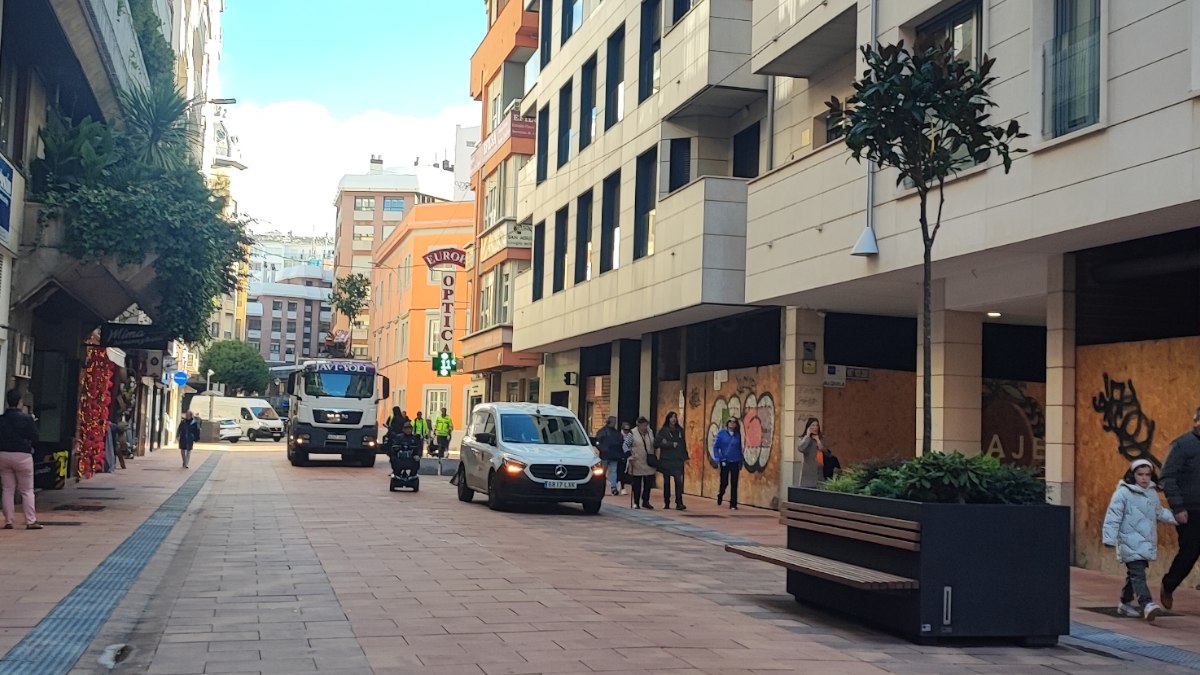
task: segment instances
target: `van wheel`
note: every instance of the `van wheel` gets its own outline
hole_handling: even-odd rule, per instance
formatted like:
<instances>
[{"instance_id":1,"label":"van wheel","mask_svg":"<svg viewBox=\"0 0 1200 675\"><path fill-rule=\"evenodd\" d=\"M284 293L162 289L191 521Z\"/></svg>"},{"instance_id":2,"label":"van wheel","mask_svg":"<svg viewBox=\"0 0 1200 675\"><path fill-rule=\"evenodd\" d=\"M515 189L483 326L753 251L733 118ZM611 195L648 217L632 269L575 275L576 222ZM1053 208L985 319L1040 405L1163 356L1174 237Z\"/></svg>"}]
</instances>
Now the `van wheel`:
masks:
<instances>
[{"instance_id":1,"label":"van wheel","mask_svg":"<svg viewBox=\"0 0 1200 675\"><path fill-rule=\"evenodd\" d=\"M236 444L240 439L239 437L233 437L228 440L232 444Z\"/></svg>"},{"instance_id":2,"label":"van wheel","mask_svg":"<svg viewBox=\"0 0 1200 675\"><path fill-rule=\"evenodd\" d=\"M255 442L257 439L257 433L252 429L246 431L246 437L249 442Z\"/></svg>"},{"instance_id":3,"label":"van wheel","mask_svg":"<svg viewBox=\"0 0 1200 675\"><path fill-rule=\"evenodd\" d=\"M495 471L493 471L489 474L488 485L488 505L490 509L499 511L503 509L505 505L499 493L499 487Z\"/></svg>"},{"instance_id":4,"label":"van wheel","mask_svg":"<svg viewBox=\"0 0 1200 675\"><path fill-rule=\"evenodd\" d=\"M460 464L456 477L457 491L458 499L463 502L472 502L475 492L467 486L467 482L465 474L465 469L464 465Z\"/></svg>"},{"instance_id":5,"label":"van wheel","mask_svg":"<svg viewBox=\"0 0 1200 675\"><path fill-rule=\"evenodd\" d=\"M582 502L584 512L589 515L595 515L599 513L602 504L601 500Z\"/></svg>"}]
</instances>

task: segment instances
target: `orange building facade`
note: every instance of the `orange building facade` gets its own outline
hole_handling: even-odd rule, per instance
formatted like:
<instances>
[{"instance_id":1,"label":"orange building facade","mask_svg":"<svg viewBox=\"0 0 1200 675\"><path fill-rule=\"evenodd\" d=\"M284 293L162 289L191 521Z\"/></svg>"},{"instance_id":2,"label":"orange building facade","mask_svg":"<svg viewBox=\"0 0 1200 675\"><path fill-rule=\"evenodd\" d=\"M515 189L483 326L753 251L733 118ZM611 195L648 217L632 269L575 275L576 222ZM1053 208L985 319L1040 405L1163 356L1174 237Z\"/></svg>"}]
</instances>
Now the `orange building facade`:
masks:
<instances>
[{"instance_id":1,"label":"orange building facade","mask_svg":"<svg viewBox=\"0 0 1200 675\"><path fill-rule=\"evenodd\" d=\"M538 13L526 10L522 0L492 0L486 4L489 30L471 60L471 95L484 104L480 140L471 159L471 182L477 198L473 208L476 222L468 273L472 290L471 324L463 345L462 368L476 376L471 396L477 401L537 401L539 396L539 374L540 354L515 352L511 347L516 276L529 268L533 241L531 223L517 223L518 177L535 151L535 119L520 116L518 104L532 82L528 68L537 66Z\"/></svg>"},{"instance_id":2,"label":"orange building facade","mask_svg":"<svg viewBox=\"0 0 1200 675\"><path fill-rule=\"evenodd\" d=\"M419 411L436 418L439 408L445 407L456 425L451 447L456 445L468 415L468 387L472 376L461 373L443 377L433 371L432 357L447 347L454 354L461 355L462 341L467 325L470 272L448 263L429 268L423 258L432 251L443 249L465 249L474 241L475 205L472 201L416 205L375 249L375 265L371 273L372 297L370 305L371 351L382 374L391 380L391 399L381 403L385 419L392 406L398 406L412 418ZM444 330L444 299L447 274L455 276L452 330Z\"/></svg>"}]
</instances>

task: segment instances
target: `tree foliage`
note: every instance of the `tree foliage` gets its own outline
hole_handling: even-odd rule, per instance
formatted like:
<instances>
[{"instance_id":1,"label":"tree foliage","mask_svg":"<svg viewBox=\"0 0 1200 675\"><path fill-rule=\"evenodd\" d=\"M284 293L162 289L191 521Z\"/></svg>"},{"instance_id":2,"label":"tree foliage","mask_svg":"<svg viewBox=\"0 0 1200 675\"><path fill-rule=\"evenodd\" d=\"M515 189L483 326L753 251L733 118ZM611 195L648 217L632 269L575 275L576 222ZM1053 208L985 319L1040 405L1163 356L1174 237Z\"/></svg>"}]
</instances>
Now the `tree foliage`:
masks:
<instances>
[{"instance_id":1,"label":"tree foliage","mask_svg":"<svg viewBox=\"0 0 1200 675\"><path fill-rule=\"evenodd\" d=\"M214 342L208 346L201 355L200 364L201 373L206 374L209 369L214 371L213 380L224 384L235 393L244 394L266 392L270 379L270 374L267 364L259 352L247 343L235 340L223 340Z\"/></svg>"},{"instance_id":2,"label":"tree foliage","mask_svg":"<svg viewBox=\"0 0 1200 675\"><path fill-rule=\"evenodd\" d=\"M153 0L127 0L133 26L138 39L143 61L149 80L153 83L174 83L175 55L162 31L161 21L154 7Z\"/></svg>"},{"instance_id":3,"label":"tree foliage","mask_svg":"<svg viewBox=\"0 0 1200 675\"><path fill-rule=\"evenodd\" d=\"M233 292L240 286L237 270L251 243L244 220L226 217L226 198L213 191L188 157L186 122L187 103L173 85L159 81L145 91L134 91L125 97L127 131L114 132L103 124L86 118L77 124L57 115L39 132L44 146L43 158L34 162L33 198L43 203L40 219L59 218L65 226L64 251L86 262L112 256L122 265L145 264L148 256L154 255L155 288L161 300L157 307L144 307L173 337L201 345L209 339L208 321L221 295Z\"/></svg>"},{"instance_id":4,"label":"tree foliage","mask_svg":"<svg viewBox=\"0 0 1200 675\"><path fill-rule=\"evenodd\" d=\"M903 41L893 45L865 45L860 48L866 67L861 78L853 82L854 93L843 102L834 96L828 103L831 123L845 127L845 142L855 160L865 160L896 171L896 184L914 187L919 200L919 221L924 245L923 268L923 348L924 352L923 407L923 453L932 450L931 382L932 298L932 248L942 223L945 181L962 170L998 159L1006 174L1011 168L1013 154L1025 151L1011 146L1015 140L1027 137L1015 119L1002 126L990 124L990 110L996 105L989 92L996 79L991 73L996 60L984 55L977 66L959 56L951 41L906 50ZM931 219L929 211L929 196L936 190L938 203Z\"/></svg>"},{"instance_id":5,"label":"tree foliage","mask_svg":"<svg viewBox=\"0 0 1200 675\"><path fill-rule=\"evenodd\" d=\"M369 279L363 273L352 273L336 280L329 301L334 310L346 317L352 322L356 320L357 316L367 307L370 284Z\"/></svg>"}]
</instances>

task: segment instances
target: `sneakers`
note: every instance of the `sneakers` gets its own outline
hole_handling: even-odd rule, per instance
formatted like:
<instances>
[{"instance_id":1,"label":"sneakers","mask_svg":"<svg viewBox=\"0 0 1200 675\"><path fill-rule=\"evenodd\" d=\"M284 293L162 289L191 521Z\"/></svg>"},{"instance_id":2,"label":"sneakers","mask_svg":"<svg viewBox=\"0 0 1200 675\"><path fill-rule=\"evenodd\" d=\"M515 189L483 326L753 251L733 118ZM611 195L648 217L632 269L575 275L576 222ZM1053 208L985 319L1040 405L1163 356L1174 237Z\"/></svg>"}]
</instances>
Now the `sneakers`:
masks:
<instances>
[{"instance_id":1,"label":"sneakers","mask_svg":"<svg viewBox=\"0 0 1200 675\"><path fill-rule=\"evenodd\" d=\"M645 509L650 510L654 510L654 508L649 502L645 502L642 504L642 508Z\"/></svg>"},{"instance_id":2,"label":"sneakers","mask_svg":"<svg viewBox=\"0 0 1200 675\"><path fill-rule=\"evenodd\" d=\"M44 527L41 523L35 522L26 525L26 530L40 530Z\"/></svg>"},{"instance_id":3,"label":"sneakers","mask_svg":"<svg viewBox=\"0 0 1200 675\"><path fill-rule=\"evenodd\" d=\"M632 506L633 509L638 510L642 507L641 506L635 502Z\"/></svg>"},{"instance_id":4,"label":"sneakers","mask_svg":"<svg viewBox=\"0 0 1200 675\"><path fill-rule=\"evenodd\" d=\"M622 487L620 490L620 495L623 496L627 496L627 492L626 488Z\"/></svg>"},{"instance_id":5,"label":"sneakers","mask_svg":"<svg viewBox=\"0 0 1200 675\"><path fill-rule=\"evenodd\" d=\"M1117 608L1117 614L1123 617L1140 618L1142 614L1141 610L1137 607L1129 603L1121 602Z\"/></svg>"},{"instance_id":6,"label":"sneakers","mask_svg":"<svg viewBox=\"0 0 1200 675\"><path fill-rule=\"evenodd\" d=\"M14 525L10 523L6 523L3 527L3 529L10 530L14 529Z\"/></svg>"},{"instance_id":7,"label":"sneakers","mask_svg":"<svg viewBox=\"0 0 1200 675\"><path fill-rule=\"evenodd\" d=\"M1164 609L1154 602L1149 602L1143 609L1145 620L1148 622L1152 622L1163 613Z\"/></svg>"},{"instance_id":8,"label":"sneakers","mask_svg":"<svg viewBox=\"0 0 1200 675\"><path fill-rule=\"evenodd\" d=\"M738 506L735 504L731 504L729 508L731 509L729 510L738 510Z\"/></svg>"},{"instance_id":9,"label":"sneakers","mask_svg":"<svg viewBox=\"0 0 1200 675\"><path fill-rule=\"evenodd\" d=\"M612 488L611 489L611 495L613 496L617 496L618 494L618 489L614 487Z\"/></svg>"},{"instance_id":10,"label":"sneakers","mask_svg":"<svg viewBox=\"0 0 1200 675\"><path fill-rule=\"evenodd\" d=\"M1162 607L1168 610L1172 609L1173 605L1173 591L1167 589L1164 584L1160 591L1160 598Z\"/></svg>"}]
</instances>

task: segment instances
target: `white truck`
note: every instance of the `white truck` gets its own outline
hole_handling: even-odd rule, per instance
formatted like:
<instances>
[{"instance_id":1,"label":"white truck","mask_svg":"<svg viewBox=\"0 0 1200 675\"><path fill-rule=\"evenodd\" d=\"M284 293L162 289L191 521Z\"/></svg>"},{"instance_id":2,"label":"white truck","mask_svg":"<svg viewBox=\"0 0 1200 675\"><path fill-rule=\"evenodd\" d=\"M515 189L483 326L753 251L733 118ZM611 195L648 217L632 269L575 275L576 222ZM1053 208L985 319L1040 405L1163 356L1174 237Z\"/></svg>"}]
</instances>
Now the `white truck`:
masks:
<instances>
[{"instance_id":1,"label":"white truck","mask_svg":"<svg viewBox=\"0 0 1200 675\"><path fill-rule=\"evenodd\" d=\"M378 374L372 362L349 359L321 359L304 362L288 376L287 389L290 399L287 441L287 456L293 466L305 466L311 455L324 454L340 455L344 462L359 461L365 468L374 466L377 453L386 451L379 439L378 403L390 397L390 384L388 378Z\"/></svg>"}]
</instances>

